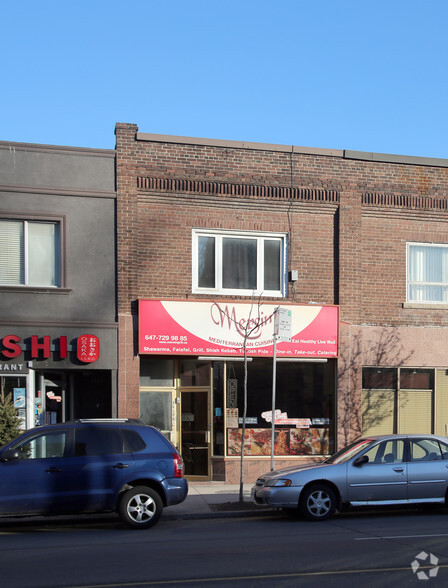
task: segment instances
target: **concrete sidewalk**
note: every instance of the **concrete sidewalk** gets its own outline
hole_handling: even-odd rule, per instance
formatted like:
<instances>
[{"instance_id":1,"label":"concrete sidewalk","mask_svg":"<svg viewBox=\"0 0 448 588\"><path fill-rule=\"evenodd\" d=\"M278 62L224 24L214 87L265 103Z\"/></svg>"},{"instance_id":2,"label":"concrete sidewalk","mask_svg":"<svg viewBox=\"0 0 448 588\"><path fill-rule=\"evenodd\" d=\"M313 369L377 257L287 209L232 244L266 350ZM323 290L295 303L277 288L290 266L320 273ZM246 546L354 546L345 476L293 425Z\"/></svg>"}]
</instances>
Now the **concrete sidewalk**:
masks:
<instances>
[{"instance_id":1,"label":"concrete sidewalk","mask_svg":"<svg viewBox=\"0 0 448 588\"><path fill-rule=\"evenodd\" d=\"M256 516L277 512L275 508L259 506L252 502L250 497L251 485L244 485L243 494L244 501L240 503L239 498L240 486L227 484L223 482L189 482L189 491L186 499L182 504L170 506L164 509L163 518L206 518L229 517Z\"/></svg>"}]
</instances>

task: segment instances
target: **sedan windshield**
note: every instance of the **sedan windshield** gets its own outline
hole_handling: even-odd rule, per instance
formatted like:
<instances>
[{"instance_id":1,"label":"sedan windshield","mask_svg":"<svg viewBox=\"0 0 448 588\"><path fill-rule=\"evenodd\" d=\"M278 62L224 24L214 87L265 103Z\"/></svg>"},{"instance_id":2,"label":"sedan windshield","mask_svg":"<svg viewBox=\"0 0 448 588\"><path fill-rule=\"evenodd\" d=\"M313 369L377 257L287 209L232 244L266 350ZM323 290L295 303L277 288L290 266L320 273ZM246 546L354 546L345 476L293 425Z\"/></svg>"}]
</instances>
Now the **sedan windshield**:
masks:
<instances>
[{"instance_id":1,"label":"sedan windshield","mask_svg":"<svg viewBox=\"0 0 448 588\"><path fill-rule=\"evenodd\" d=\"M353 443L348 446L343 448L324 461L324 463L329 463L334 464L343 463L347 461L355 456L360 452L365 449L375 441L372 439L362 439Z\"/></svg>"}]
</instances>

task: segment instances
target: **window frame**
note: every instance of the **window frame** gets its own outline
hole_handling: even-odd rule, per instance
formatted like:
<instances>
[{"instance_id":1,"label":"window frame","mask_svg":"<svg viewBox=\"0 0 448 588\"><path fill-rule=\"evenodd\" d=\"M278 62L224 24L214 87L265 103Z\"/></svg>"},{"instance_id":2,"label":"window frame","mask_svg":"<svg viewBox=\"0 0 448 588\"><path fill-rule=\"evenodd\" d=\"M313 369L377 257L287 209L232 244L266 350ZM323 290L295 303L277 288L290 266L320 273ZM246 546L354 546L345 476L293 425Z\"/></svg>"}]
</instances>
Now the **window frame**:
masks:
<instances>
[{"instance_id":1,"label":"window frame","mask_svg":"<svg viewBox=\"0 0 448 588\"><path fill-rule=\"evenodd\" d=\"M24 223L47 223L56 224L58 231L58 236L57 243L55 247L57 277L57 285L35 285L27 283L27 263L26 259L27 255L26 249L27 245L27 232L24 226L24 265L23 270L25 283L21 284L5 284L0 282L0 291L15 291L19 292L26 291L39 291L43 290L47 291L60 292L67 289L66 282L66 219L65 215L60 215L40 213L33 214L27 213L8 213L2 212L0 215L0 220L18 221Z\"/></svg>"},{"instance_id":2,"label":"window frame","mask_svg":"<svg viewBox=\"0 0 448 588\"><path fill-rule=\"evenodd\" d=\"M242 231L207 229L192 229L192 292L196 294L202 294L242 296L287 297L287 266L288 244L286 233L247 231ZM256 275L257 287L261 282L264 286L264 245L266 241L272 240L280 242L280 288L276 290L266 290L262 288L250 289L224 288L222 284L223 254L223 238L247 239L257 240L257 262ZM200 237L211 237L215 239L215 287L199 287L198 280L199 259L198 254L198 245Z\"/></svg>"},{"instance_id":3,"label":"window frame","mask_svg":"<svg viewBox=\"0 0 448 588\"><path fill-rule=\"evenodd\" d=\"M448 244L443 243L415 242L407 242L406 247L406 302L412 304L444 305L448 305L448 298L445 300L420 300L411 297L411 286L418 286L426 287L431 286L437 286L448 289L448 282L437 282L415 281L411 281L410 277L411 271L411 249L415 247L436 248L448 250Z\"/></svg>"}]
</instances>

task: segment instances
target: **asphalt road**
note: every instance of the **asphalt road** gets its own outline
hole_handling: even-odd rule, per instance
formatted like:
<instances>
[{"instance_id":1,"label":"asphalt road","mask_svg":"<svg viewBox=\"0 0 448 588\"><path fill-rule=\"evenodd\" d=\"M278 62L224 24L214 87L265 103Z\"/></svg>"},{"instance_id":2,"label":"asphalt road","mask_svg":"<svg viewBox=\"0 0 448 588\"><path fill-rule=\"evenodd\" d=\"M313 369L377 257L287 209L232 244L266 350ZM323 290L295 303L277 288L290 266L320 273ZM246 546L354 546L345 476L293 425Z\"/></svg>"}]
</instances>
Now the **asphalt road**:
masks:
<instances>
[{"instance_id":1,"label":"asphalt road","mask_svg":"<svg viewBox=\"0 0 448 588\"><path fill-rule=\"evenodd\" d=\"M358 512L338 515L329 522L315 523L291 519L281 513L247 518L225 518L194 520L162 520L155 528L145 531L127 531L115 517L42 521L0 522L0 581L2 588L149 587L180 586L184 588L321 586L330 587L344 587L354 583L371 587L448 586L448 509L433 508L417 511Z\"/></svg>"}]
</instances>

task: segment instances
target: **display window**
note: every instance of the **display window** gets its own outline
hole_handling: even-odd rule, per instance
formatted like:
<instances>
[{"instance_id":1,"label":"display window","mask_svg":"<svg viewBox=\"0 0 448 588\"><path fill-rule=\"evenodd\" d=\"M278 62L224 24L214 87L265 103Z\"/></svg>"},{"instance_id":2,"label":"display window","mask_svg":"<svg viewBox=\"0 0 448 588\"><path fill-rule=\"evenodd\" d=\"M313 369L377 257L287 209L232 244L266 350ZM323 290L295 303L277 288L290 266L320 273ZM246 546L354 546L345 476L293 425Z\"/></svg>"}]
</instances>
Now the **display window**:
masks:
<instances>
[{"instance_id":1,"label":"display window","mask_svg":"<svg viewBox=\"0 0 448 588\"><path fill-rule=\"evenodd\" d=\"M429 434L433 433L446 436L448 432L448 377L446 369L415 368L392 368L379 366L379 367L363 367L362 414L362 435L374 435L400 433Z\"/></svg>"},{"instance_id":2,"label":"display window","mask_svg":"<svg viewBox=\"0 0 448 588\"><path fill-rule=\"evenodd\" d=\"M213 358L209 360L188 358L140 357L140 416L145 423L159 428L181 451L184 458L186 474L193 477L210 477L210 457L232 457L241 455L243 424L245 378L247 381L247 406L245 424L244 455L255 456L271 456L272 431L273 358L254 359L248 362ZM276 367L276 394L274 448L274 456L328 455L334 451L335 360L316 362L308 361L286 362L278 361Z\"/></svg>"},{"instance_id":3,"label":"display window","mask_svg":"<svg viewBox=\"0 0 448 588\"><path fill-rule=\"evenodd\" d=\"M335 367L332 361L315 363L309 362L278 362L276 368L276 403L274 411L275 424L274 439L274 455L279 456L302 455L325 455L333 452L335 388ZM271 455L272 447L272 417L273 363L272 359L258 359L247 364L247 406L245 424L244 454L254 456ZM228 456L241 455L241 447L243 430L245 366L243 362L229 362L226 367L226 439Z\"/></svg>"},{"instance_id":4,"label":"display window","mask_svg":"<svg viewBox=\"0 0 448 588\"><path fill-rule=\"evenodd\" d=\"M20 419L22 428L26 428L26 376L0 376L0 395L2 398L11 397Z\"/></svg>"}]
</instances>

